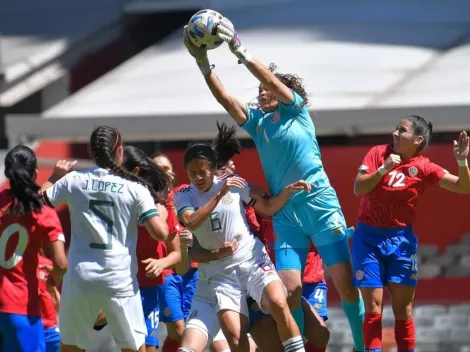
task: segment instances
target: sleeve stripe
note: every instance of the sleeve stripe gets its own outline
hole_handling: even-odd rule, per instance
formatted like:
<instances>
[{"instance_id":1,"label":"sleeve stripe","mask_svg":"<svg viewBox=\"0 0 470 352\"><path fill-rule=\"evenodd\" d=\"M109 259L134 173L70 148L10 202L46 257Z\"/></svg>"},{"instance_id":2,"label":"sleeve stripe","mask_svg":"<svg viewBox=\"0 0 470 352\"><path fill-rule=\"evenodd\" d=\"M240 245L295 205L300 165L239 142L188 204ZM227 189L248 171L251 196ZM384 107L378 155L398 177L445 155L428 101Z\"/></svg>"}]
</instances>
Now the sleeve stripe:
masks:
<instances>
[{"instance_id":1,"label":"sleeve stripe","mask_svg":"<svg viewBox=\"0 0 470 352\"><path fill-rule=\"evenodd\" d=\"M151 218L152 218L159 215L157 210L155 209L151 209L141 214L138 220L139 225L140 224L144 224L143 223Z\"/></svg>"},{"instance_id":2,"label":"sleeve stripe","mask_svg":"<svg viewBox=\"0 0 470 352\"><path fill-rule=\"evenodd\" d=\"M182 207L179 211L178 209L177 215L178 219L181 219L181 216L184 212L189 210L190 211L194 211L194 208L191 206L186 206Z\"/></svg>"},{"instance_id":3,"label":"sleeve stripe","mask_svg":"<svg viewBox=\"0 0 470 352\"><path fill-rule=\"evenodd\" d=\"M43 199L43 200L46 204L47 205L52 208L55 208L51 202L47 194L46 190L44 191L43 191L41 195Z\"/></svg>"},{"instance_id":4,"label":"sleeve stripe","mask_svg":"<svg viewBox=\"0 0 470 352\"><path fill-rule=\"evenodd\" d=\"M248 203L248 205L253 207L256 203L258 201L255 199L251 198L251 199Z\"/></svg>"}]
</instances>

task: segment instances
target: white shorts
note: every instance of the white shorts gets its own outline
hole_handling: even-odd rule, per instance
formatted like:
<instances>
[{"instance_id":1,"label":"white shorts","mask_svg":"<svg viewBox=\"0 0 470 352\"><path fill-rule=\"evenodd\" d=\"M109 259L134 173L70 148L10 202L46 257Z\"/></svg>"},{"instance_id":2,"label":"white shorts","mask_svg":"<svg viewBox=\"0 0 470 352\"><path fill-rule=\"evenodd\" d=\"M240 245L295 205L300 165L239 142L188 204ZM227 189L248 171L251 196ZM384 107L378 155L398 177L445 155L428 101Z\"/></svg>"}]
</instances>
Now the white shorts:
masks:
<instances>
[{"instance_id":1,"label":"white shorts","mask_svg":"<svg viewBox=\"0 0 470 352\"><path fill-rule=\"evenodd\" d=\"M104 326L101 330L97 331L93 330L91 333L92 337L92 344L93 344L91 348L87 348L86 352L91 352L110 351L108 352L117 351L121 351L117 347L108 326Z\"/></svg>"},{"instance_id":2,"label":"white shorts","mask_svg":"<svg viewBox=\"0 0 470 352\"><path fill-rule=\"evenodd\" d=\"M209 282L211 290L215 296L215 306L216 312L223 310L231 310L242 314L249 318L249 311L247 303L248 295L256 301L263 312L268 313L262 306L261 302L262 300L264 289L268 284L274 281L281 281L267 253L260 255L256 258L233 267L224 270L216 274L210 278Z\"/></svg>"},{"instance_id":3,"label":"white shorts","mask_svg":"<svg viewBox=\"0 0 470 352\"><path fill-rule=\"evenodd\" d=\"M129 297L109 297L103 294L84 293L79 290L70 282L64 282L60 304L59 319L59 326L61 333L61 342L67 345L73 345L85 350L94 347L94 338L92 333L92 329L97 319L99 310L102 309L106 315L108 326L116 344L121 349L125 348L137 350L145 343L145 339L147 332L140 294L138 291L135 296Z\"/></svg>"},{"instance_id":4,"label":"white shorts","mask_svg":"<svg viewBox=\"0 0 470 352\"><path fill-rule=\"evenodd\" d=\"M198 280L197 285L196 292L191 305L191 311L186 321L185 329L195 329L202 333L207 339L209 345L219 333L223 334L221 330L215 307L213 295L210 291L210 286L206 280Z\"/></svg>"}]
</instances>

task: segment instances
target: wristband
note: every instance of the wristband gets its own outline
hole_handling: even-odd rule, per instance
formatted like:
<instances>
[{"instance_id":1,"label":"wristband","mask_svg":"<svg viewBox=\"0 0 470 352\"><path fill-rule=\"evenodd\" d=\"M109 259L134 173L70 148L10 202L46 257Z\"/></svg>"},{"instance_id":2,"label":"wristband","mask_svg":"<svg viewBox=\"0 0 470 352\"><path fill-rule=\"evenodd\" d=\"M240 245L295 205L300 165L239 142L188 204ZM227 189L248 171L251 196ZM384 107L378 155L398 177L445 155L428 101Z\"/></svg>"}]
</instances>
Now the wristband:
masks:
<instances>
[{"instance_id":1,"label":"wristband","mask_svg":"<svg viewBox=\"0 0 470 352\"><path fill-rule=\"evenodd\" d=\"M377 172L381 175L383 175L387 173L387 171L384 165L380 166L377 170Z\"/></svg>"},{"instance_id":2,"label":"wristband","mask_svg":"<svg viewBox=\"0 0 470 352\"><path fill-rule=\"evenodd\" d=\"M252 55L248 52L246 48L242 46L241 46L235 51L234 52L235 56L239 59L239 63L246 65L253 59Z\"/></svg>"},{"instance_id":3,"label":"wristband","mask_svg":"<svg viewBox=\"0 0 470 352\"><path fill-rule=\"evenodd\" d=\"M212 71L213 67L210 64L206 55L202 57L196 57L196 62L201 72L204 76L208 74Z\"/></svg>"},{"instance_id":4,"label":"wristband","mask_svg":"<svg viewBox=\"0 0 470 352\"><path fill-rule=\"evenodd\" d=\"M468 165L468 160L466 159L460 160L462 159L458 159L457 162L460 167L467 167Z\"/></svg>"}]
</instances>

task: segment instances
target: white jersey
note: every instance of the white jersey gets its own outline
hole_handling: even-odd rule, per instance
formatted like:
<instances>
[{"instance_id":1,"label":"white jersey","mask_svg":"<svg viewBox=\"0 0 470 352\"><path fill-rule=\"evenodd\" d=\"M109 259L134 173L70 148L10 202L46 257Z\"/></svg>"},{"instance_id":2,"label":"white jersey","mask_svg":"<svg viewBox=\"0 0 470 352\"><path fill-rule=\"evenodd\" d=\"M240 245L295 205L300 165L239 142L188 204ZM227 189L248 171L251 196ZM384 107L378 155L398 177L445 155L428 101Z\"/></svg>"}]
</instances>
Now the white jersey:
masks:
<instances>
[{"instance_id":1,"label":"white jersey","mask_svg":"<svg viewBox=\"0 0 470 352\"><path fill-rule=\"evenodd\" d=\"M45 196L47 202L54 207L66 202L70 213L72 234L70 248L68 253L69 267L64 280L72 283L79 289L83 289L88 292L107 293L112 296L117 297L133 296L138 292L136 248L137 240L137 226L158 214L154 200L146 187L138 183L127 180L115 175L108 170L97 167L89 170L69 173L47 190Z\"/></svg>"},{"instance_id":2,"label":"white jersey","mask_svg":"<svg viewBox=\"0 0 470 352\"><path fill-rule=\"evenodd\" d=\"M234 237L238 242L238 249L232 256L212 261L209 263L199 265L204 267L207 276L206 279L223 270L239 264L252 258L258 250L261 254L264 248L260 241L256 241L254 237L251 233L246 218L243 203L250 205L255 201L249 196L250 186L245 181L245 187L241 188L232 188L219 202L209 218L204 221L199 228L193 231L193 232L202 248L209 250L216 250L225 242L231 241ZM174 199L175 206L179 218L184 211L190 210L194 211L206 204L220 189L225 181L214 176L214 183L210 190L206 192L200 192L192 183L189 187L182 189L175 194Z\"/></svg>"}]
</instances>

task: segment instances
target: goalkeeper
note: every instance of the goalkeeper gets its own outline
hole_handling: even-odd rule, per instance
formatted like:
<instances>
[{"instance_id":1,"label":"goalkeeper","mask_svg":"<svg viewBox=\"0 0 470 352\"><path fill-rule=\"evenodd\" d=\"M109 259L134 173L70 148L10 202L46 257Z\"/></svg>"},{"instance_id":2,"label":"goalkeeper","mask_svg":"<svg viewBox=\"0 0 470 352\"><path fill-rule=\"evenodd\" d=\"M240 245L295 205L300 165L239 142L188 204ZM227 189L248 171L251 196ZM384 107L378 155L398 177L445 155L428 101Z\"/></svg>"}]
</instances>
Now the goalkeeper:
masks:
<instances>
[{"instance_id":1,"label":"goalkeeper","mask_svg":"<svg viewBox=\"0 0 470 352\"><path fill-rule=\"evenodd\" d=\"M224 17L217 25L217 35L226 42L234 55L260 81L257 107L243 105L227 92L212 69L209 62L206 49L195 47L190 41L186 26L184 30L184 42L189 52L193 56L213 95L237 123L250 134L256 145L271 195L275 196L286 186L300 179L308 181L312 186L311 193L299 192L291 196L290 200L273 218L274 231L277 236L275 244L277 270L288 291L288 302L295 319L302 333L304 322L304 318L301 304L302 286L302 275L311 240L328 267L341 298L343 307L352 331L356 351L364 351L362 325L364 314L363 302L358 289L353 286L352 268L348 243L348 231L335 190L331 186L323 167L314 125L308 111L308 97L302 84L302 80L296 75L275 73L276 66L272 65L268 68L252 57L241 43L232 23Z\"/></svg>"}]
</instances>

